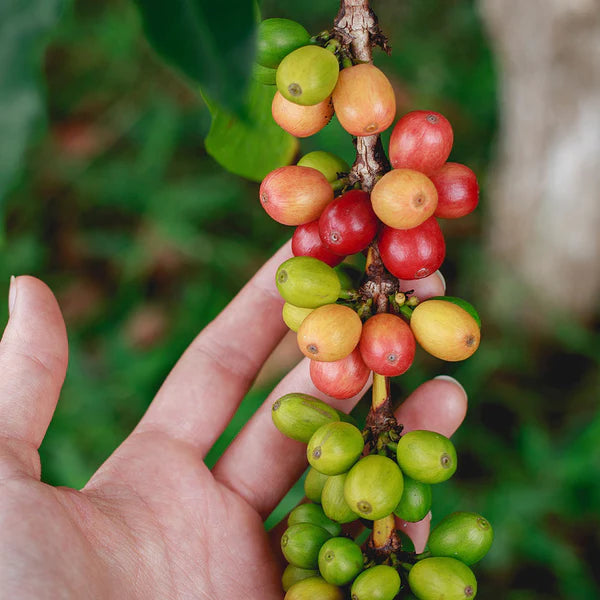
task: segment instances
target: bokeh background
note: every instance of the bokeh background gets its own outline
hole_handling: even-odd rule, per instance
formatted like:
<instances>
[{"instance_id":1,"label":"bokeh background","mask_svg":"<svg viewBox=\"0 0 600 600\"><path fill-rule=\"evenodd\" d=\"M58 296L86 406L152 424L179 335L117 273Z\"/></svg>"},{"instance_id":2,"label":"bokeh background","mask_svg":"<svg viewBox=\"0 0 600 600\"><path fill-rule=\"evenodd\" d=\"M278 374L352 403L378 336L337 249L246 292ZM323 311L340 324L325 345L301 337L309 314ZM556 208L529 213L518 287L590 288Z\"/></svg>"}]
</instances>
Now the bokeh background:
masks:
<instances>
[{"instance_id":1,"label":"bokeh background","mask_svg":"<svg viewBox=\"0 0 600 600\"><path fill-rule=\"evenodd\" d=\"M22 1L24 20L0 29L0 59L10 57L9 43L31 34L33 19L49 18L43 40L41 81L46 123L37 122L2 200L3 223L0 280L6 294L10 275L32 273L47 282L57 294L67 323L70 345L70 364L61 400L41 450L44 480L50 483L79 487L132 429L180 353L292 231L270 220L257 202L258 185L226 172L203 149L211 118L197 91L164 64L147 43L136 7L128 0L75 0L62 11L55 26L45 11L28 13ZM583 309L576 301L578 288L566 280L558 297L515 279L519 254L503 263L495 245L490 245L502 195L503 156L510 118L501 44L491 42L478 5L470 0L379 0L373 4L394 51L390 58L378 52L376 62L394 82L400 113L423 107L444 113L453 125L456 139L451 159L468 164L478 174L482 191L479 211L464 219L442 223L449 250L443 269L451 294L467 298L478 307L484 324L482 348L464 364L445 364L420 352L414 367L394 385L397 402L430 377L444 373L458 378L468 391L471 406L465 423L455 437L461 463L455 479L435 489L434 521L457 509L483 513L495 527L497 541L477 571L482 599L592 599L600 597L600 337L598 333L598 299L592 293ZM229 428L206 459L210 465L298 356L289 339L266 367ZM337 10L336 0L306 0L301 3L264 0L262 15L295 18L313 33L328 28ZM352 162L351 139L334 123L321 133L301 142L301 153L316 149L331 150ZM4 102L0 131L1 156L20 141L12 125L37 92L27 87L19 102ZM587 247L590 279L597 276L598 258L594 244ZM274 522L301 493L297 488L270 522ZM528 152L534 179L538 156ZM530 31L528 43L535 48L537 31Z\"/></svg>"}]
</instances>

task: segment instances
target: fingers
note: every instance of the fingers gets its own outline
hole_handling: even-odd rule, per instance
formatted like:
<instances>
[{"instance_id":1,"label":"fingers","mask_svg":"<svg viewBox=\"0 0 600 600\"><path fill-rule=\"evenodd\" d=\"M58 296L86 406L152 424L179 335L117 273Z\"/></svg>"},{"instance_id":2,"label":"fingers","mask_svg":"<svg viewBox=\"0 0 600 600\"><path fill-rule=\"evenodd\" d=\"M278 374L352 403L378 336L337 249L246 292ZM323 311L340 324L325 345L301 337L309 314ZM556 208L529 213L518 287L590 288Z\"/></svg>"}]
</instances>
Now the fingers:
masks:
<instances>
[{"instance_id":1,"label":"fingers","mask_svg":"<svg viewBox=\"0 0 600 600\"><path fill-rule=\"evenodd\" d=\"M370 380L359 395L347 400L335 400L324 395L315 388L310 379L309 372L309 360L305 359L285 377L269 396L231 444L213 469L214 477L244 497L265 519L307 467L306 444L288 438L278 431L272 422L271 409L273 402L284 394L294 392L310 394L345 412L350 412L370 384Z\"/></svg>"},{"instance_id":2,"label":"fingers","mask_svg":"<svg viewBox=\"0 0 600 600\"><path fill-rule=\"evenodd\" d=\"M23 442L36 451L42 441L53 414L64 379L68 360L68 346L65 325L57 301L48 287L40 280L27 276L22 276L12 280L9 302L10 317L0 344L0 371L2 375L0 382L0 436Z\"/></svg>"},{"instance_id":3,"label":"fingers","mask_svg":"<svg viewBox=\"0 0 600 600\"><path fill-rule=\"evenodd\" d=\"M287 329L280 316L283 302L276 290L275 275L278 266L291 255L289 242L273 256L212 323L207 326L192 343L180 359L166 380L135 431L158 431L197 446L203 455L208 451L228 423L264 362L283 336Z\"/></svg>"},{"instance_id":4,"label":"fingers","mask_svg":"<svg viewBox=\"0 0 600 600\"><path fill-rule=\"evenodd\" d=\"M446 376L439 376L423 384L404 401L396 411L396 417L399 423L404 425L404 432L420 429L424 429L437 432L449 438L456 431L464 419L467 409L467 396L463 387L453 378Z\"/></svg>"},{"instance_id":5,"label":"fingers","mask_svg":"<svg viewBox=\"0 0 600 600\"><path fill-rule=\"evenodd\" d=\"M396 411L398 422L404 425L404 432L422 429L433 431L449 437L453 435L464 419L467 409L467 396L463 387L453 378L445 376L439 376L420 386ZM398 519L398 528L410 537L418 553L423 551L429 535L431 516L430 512L423 520L417 523L408 523Z\"/></svg>"},{"instance_id":6,"label":"fingers","mask_svg":"<svg viewBox=\"0 0 600 600\"><path fill-rule=\"evenodd\" d=\"M420 553L424 551L429 537L431 517L431 511L420 521L414 523L403 521L402 519L396 518L396 528L406 534L412 541L416 552Z\"/></svg>"},{"instance_id":7,"label":"fingers","mask_svg":"<svg viewBox=\"0 0 600 600\"><path fill-rule=\"evenodd\" d=\"M445 295L446 284L442 274L439 270L434 273L424 278L413 280L399 280L399 289L402 291L408 291L413 290L415 296L421 300L425 300L432 297Z\"/></svg>"}]
</instances>

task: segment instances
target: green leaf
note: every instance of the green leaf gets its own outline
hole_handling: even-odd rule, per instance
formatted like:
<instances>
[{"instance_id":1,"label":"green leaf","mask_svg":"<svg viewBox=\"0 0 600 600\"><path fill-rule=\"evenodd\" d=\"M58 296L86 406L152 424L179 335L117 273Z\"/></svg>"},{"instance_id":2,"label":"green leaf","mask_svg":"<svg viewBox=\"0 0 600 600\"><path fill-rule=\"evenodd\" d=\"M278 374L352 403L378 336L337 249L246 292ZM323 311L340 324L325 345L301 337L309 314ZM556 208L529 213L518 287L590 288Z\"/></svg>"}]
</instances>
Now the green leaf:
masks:
<instances>
[{"instance_id":1,"label":"green leaf","mask_svg":"<svg viewBox=\"0 0 600 600\"><path fill-rule=\"evenodd\" d=\"M275 90L274 86L269 86L253 81L247 95L245 108L246 118L238 118L207 99L207 103L212 116L212 124L205 142L206 151L226 169L233 173L255 181L261 181L270 171L291 162L298 149L298 140L275 124L271 112L271 105Z\"/></svg>"},{"instance_id":2,"label":"green leaf","mask_svg":"<svg viewBox=\"0 0 600 600\"><path fill-rule=\"evenodd\" d=\"M32 135L44 121L44 106L41 77L41 62L44 45L48 32L57 24L66 0L0 0L0 137L0 204L4 200L10 185L20 169L27 144Z\"/></svg>"},{"instance_id":3,"label":"green leaf","mask_svg":"<svg viewBox=\"0 0 600 600\"><path fill-rule=\"evenodd\" d=\"M226 2L217 0L136 0L142 16L147 37L158 52L173 66L201 85L203 91L218 104L236 112L240 110L248 83L256 48L256 9L253 0L230 0Z\"/></svg>"}]
</instances>

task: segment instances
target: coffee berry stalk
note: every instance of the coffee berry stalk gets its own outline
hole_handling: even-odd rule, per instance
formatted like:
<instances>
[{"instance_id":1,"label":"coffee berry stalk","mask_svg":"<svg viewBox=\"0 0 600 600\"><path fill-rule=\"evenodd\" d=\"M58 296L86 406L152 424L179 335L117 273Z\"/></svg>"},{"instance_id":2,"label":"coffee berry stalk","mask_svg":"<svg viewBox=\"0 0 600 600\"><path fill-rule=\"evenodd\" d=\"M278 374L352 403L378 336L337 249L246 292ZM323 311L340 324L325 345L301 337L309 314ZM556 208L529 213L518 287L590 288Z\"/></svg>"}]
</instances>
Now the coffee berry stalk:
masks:
<instances>
[{"instance_id":1,"label":"coffee berry stalk","mask_svg":"<svg viewBox=\"0 0 600 600\"><path fill-rule=\"evenodd\" d=\"M481 322L473 306L463 299L441 295L441 279L435 293L415 295L411 283L435 277L445 257L445 242L438 218L461 218L476 209L479 192L476 177L467 166L447 161L453 145L453 128L442 114L421 109L402 116L393 128L387 154L378 135L391 126L396 116L395 93L386 75L372 64L372 48L389 49L367 0L343 0L332 30L311 37L302 25L286 19L267 19L259 25L259 45L255 77L266 85L277 85L272 105L273 118L284 130L300 138L312 135L327 125L334 115L354 140L358 156L352 166L324 150L306 154L294 165L279 167L265 177L259 189L260 204L275 221L295 228L292 238L293 257L278 266L275 285L285 302L281 316L296 335L301 352L310 359L310 376L316 388L336 400L355 397L373 375L372 403L362 431L350 416L307 394L291 393L277 400L272 407L273 424L286 436L305 443L309 468L304 484L308 502L291 511L280 545L288 564L281 579L286 600L390 600L415 597L421 600L470 600L477 595L477 582L470 567L485 556L493 540L493 528L482 515L460 511L446 517L431 531L426 551L417 554L398 529L398 521L420 522L431 510L432 487L449 479L457 469L457 454L451 439L430 430L404 431L393 415L389 378L402 375L413 363L417 344L433 356L450 362L468 359L479 347ZM365 271L360 277L344 267L346 256L366 255ZM356 532L366 527L370 532L364 544Z\"/></svg>"}]
</instances>

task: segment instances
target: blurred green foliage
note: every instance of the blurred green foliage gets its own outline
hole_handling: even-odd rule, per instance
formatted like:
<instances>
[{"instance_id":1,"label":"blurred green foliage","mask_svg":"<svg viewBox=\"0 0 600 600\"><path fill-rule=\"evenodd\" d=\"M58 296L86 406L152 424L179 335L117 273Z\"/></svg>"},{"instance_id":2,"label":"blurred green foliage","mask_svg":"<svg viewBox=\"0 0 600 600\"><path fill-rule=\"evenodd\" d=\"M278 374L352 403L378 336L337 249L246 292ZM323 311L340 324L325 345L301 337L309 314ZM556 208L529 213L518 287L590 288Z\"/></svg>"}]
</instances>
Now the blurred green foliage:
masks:
<instances>
[{"instance_id":1,"label":"blurred green foliage","mask_svg":"<svg viewBox=\"0 0 600 600\"><path fill-rule=\"evenodd\" d=\"M22 175L6 201L6 229L0 272L6 293L10 274L32 273L47 281L59 297L69 329L70 365L62 397L41 451L45 481L79 487L133 428L172 365L196 333L214 317L273 250L290 235L290 230L271 221L258 205L257 186L226 172L207 155L202 142L210 128L210 115L201 98L158 60L144 39L138 9L129 0L76 0L53 33L44 63L50 128L28 151ZM489 305L486 282L497 272L483 250L482 225L486 216L486 184L497 126L495 65L472 0L382 0L372 2L394 50L391 58L378 53L375 62L389 74L398 92L399 113L420 107L441 111L453 122L456 141L452 159L472 165L482 184L481 210L461 221L443 223L449 252L444 267L449 292L474 302L484 323L481 349L464 364L444 364L420 352L413 368L394 385L398 401L429 377L442 373L455 375L470 393L470 412L455 439L461 463L455 479L435 489L434 521L454 510L475 510L490 518L497 535L490 554L477 568L481 598L525 599L600 598L600 571L595 558L600 550L600 393L600 344L597 332L569 320L567 312L556 317L554 334L543 337L511 320L497 320ZM294 3L264 0L262 15L296 18L313 33L329 27L338 2L317 0ZM280 362L246 398L230 426L206 459L212 465L285 369ZM353 151L349 136L334 122L319 134L301 142L302 153L319 148L336 152L352 163ZM507 287L506 303L519 313L520 292ZM288 499L295 502L303 493L297 486ZM284 514L289 503L281 507L271 523Z\"/></svg>"}]
</instances>

